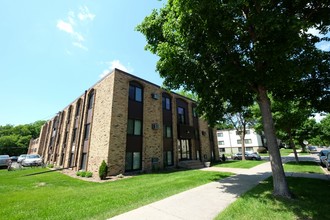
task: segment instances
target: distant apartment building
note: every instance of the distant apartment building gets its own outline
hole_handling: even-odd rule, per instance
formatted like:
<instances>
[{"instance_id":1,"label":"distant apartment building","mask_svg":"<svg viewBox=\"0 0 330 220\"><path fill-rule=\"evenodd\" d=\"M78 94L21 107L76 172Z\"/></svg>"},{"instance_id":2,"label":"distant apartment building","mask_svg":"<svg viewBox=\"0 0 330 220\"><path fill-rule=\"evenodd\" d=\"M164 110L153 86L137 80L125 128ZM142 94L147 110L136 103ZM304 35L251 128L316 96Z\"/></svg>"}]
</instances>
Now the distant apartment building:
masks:
<instances>
[{"instance_id":1,"label":"distant apartment building","mask_svg":"<svg viewBox=\"0 0 330 220\"><path fill-rule=\"evenodd\" d=\"M243 151L242 150L242 141L238 131L235 129L231 130L218 130L217 133L218 146L220 154L232 154ZM246 151L257 151L261 148L264 147L264 141L261 135L257 134L253 128L246 129L246 133L244 141L246 149Z\"/></svg>"},{"instance_id":2,"label":"distant apartment building","mask_svg":"<svg viewBox=\"0 0 330 220\"><path fill-rule=\"evenodd\" d=\"M199 118L195 110L197 103L190 99L169 91L165 90L158 86L142 79L117 69L115 69L76 99L43 126L40 134L39 141L31 141L30 152L37 152L41 154L45 163L49 163L64 167L70 167L75 170L86 170L97 173L101 163L104 159L109 168L109 176L127 172L138 171L151 171L156 165L159 169L177 166L180 161L193 160L219 160L219 154L215 129L209 127L206 121Z\"/></svg>"}]
</instances>

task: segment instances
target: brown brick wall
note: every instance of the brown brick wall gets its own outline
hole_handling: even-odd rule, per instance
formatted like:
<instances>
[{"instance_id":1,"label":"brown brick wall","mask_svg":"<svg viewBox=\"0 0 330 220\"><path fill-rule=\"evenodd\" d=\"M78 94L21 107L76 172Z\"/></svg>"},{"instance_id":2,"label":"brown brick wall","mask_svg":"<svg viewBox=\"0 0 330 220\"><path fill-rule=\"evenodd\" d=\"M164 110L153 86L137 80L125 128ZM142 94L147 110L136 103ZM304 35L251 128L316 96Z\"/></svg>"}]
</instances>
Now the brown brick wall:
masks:
<instances>
[{"instance_id":1,"label":"brown brick wall","mask_svg":"<svg viewBox=\"0 0 330 220\"><path fill-rule=\"evenodd\" d=\"M102 160L105 160L109 167L108 175L114 175L125 172L125 162L127 131L129 83L133 80L139 82L143 87L143 128L142 170L147 171L152 170L152 158L158 158L157 167L163 168L163 145L162 100L162 93L166 91L155 85L126 73L119 70L115 70L97 83L76 100L64 109L61 113L61 124L59 124L57 138L59 138L59 144L56 151L60 156L64 149L64 167L70 167L69 162L77 101L81 99L81 104L85 103L78 119L79 126L78 127L77 140L75 146L75 155L76 167L72 169L78 170L81 164L82 152L84 141L84 126L87 120L87 101L83 102L93 88L95 94L92 112L92 117L88 151L87 166L87 171L92 171L94 175L98 175L98 170ZM183 97L174 93L169 93L172 98L172 112L173 156L174 166L178 165L177 138L177 113L176 98L184 99L188 102L189 125L193 126L192 107L193 101ZM205 154L208 160L211 158L211 152L208 126L205 121L199 119L199 132L201 148L201 158ZM52 157L48 157L49 145L54 121L53 117L43 128L40 137L42 141L39 147L46 161L52 163ZM195 146L195 141L191 139L192 153L192 159L196 159ZM63 143L66 129L69 131L66 146L63 150ZM68 118L68 112L70 105L72 109L70 123L71 124L67 124ZM151 124L159 124L159 129L153 129ZM157 94L159 98L157 99L152 98L153 93ZM216 135L214 129L214 143L216 143ZM59 161L60 157L56 159Z\"/></svg>"}]
</instances>

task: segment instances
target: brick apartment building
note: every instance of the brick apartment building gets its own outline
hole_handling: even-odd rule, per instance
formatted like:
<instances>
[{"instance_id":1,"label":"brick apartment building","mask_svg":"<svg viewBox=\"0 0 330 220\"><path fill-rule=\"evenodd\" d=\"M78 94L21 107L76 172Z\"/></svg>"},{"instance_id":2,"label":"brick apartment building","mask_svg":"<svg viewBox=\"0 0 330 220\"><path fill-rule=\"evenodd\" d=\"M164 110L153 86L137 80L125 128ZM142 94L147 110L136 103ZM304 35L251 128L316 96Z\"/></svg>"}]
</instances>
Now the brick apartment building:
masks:
<instances>
[{"instance_id":1,"label":"brick apartment building","mask_svg":"<svg viewBox=\"0 0 330 220\"><path fill-rule=\"evenodd\" d=\"M39 153L44 158L44 162L63 167L71 167L75 170L85 170L97 173L102 160L105 160L109 168L109 176L132 171L150 171L156 167L161 169L167 167L178 166L180 161L195 160L206 161L217 160L219 156L215 129L211 129L205 121L197 117L195 109L197 104L192 100L182 96L165 90L156 85L117 69L114 70L86 91L42 127L39 139L31 142L29 153Z\"/></svg>"}]
</instances>

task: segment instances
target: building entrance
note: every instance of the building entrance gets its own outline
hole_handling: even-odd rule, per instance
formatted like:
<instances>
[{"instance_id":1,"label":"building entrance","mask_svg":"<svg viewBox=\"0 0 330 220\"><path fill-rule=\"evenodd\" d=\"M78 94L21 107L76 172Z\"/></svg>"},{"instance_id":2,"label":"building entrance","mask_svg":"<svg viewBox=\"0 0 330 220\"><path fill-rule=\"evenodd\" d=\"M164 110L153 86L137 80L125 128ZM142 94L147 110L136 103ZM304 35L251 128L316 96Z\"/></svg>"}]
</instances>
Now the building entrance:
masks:
<instances>
[{"instance_id":1,"label":"building entrance","mask_svg":"<svg viewBox=\"0 0 330 220\"><path fill-rule=\"evenodd\" d=\"M190 160L191 158L191 148L189 140L185 139L183 140L178 140L178 159L181 160Z\"/></svg>"}]
</instances>

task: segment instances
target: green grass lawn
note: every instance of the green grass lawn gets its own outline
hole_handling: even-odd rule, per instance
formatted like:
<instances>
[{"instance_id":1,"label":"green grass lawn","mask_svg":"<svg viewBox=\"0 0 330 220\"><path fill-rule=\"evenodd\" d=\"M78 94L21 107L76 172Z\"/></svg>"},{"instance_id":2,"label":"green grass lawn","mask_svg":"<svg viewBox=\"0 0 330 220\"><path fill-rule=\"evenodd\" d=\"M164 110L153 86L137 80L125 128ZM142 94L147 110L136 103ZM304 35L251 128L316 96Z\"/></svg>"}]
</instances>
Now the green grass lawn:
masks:
<instances>
[{"instance_id":1,"label":"green grass lawn","mask_svg":"<svg viewBox=\"0 0 330 220\"><path fill-rule=\"evenodd\" d=\"M290 190L294 195L294 199L285 199L274 197L272 194L272 179L270 178L264 181L254 188L240 197L226 209L217 216L216 220L231 220L233 219L248 220L252 219L265 220L271 219L276 220L317 219L329 219L328 201L325 198L330 198L330 181L316 179L300 178L293 178L287 178Z\"/></svg>"},{"instance_id":2,"label":"green grass lawn","mask_svg":"<svg viewBox=\"0 0 330 220\"><path fill-rule=\"evenodd\" d=\"M279 150L281 151L280 152L281 156L287 156L292 153L294 153L293 150L294 149L288 149L283 148ZM259 153L260 156L269 156L269 155L268 151L267 153ZM310 153L305 152L303 153L299 152L298 155L310 155ZM299 150L301 149L296 149Z\"/></svg>"},{"instance_id":3,"label":"green grass lawn","mask_svg":"<svg viewBox=\"0 0 330 220\"><path fill-rule=\"evenodd\" d=\"M315 173L324 174L323 170L322 169L318 163L311 161L301 161L298 163L294 162L296 161L292 161L284 164L284 168L285 172L290 172L307 173Z\"/></svg>"},{"instance_id":4,"label":"green grass lawn","mask_svg":"<svg viewBox=\"0 0 330 220\"><path fill-rule=\"evenodd\" d=\"M267 179L251 190L246 193L217 216L216 220L237 219L248 220L252 219L279 220L286 219L290 220L301 219L328 219L329 216L327 207L328 205L324 198L329 198L330 194L329 188L330 186L330 181L304 178L297 178L287 177L289 187L294 196L294 199L283 199L274 197L272 194L273 187L272 182L272 178ZM324 173L320 167L316 162L308 161L302 161L297 164L294 162L289 162L284 165L284 171L289 172L316 173Z\"/></svg>"},{"instance_id":5,"label":"green grass lawn","mask_svg":"<svg viewBox=\"0 0 330 220\"><path fill-rule=\"evenodd\" d=\"M9 172L6 170L0 170L0 216L13 220L20 219L105 219L167 197L172 195L198 186L213 181L230 176L230 173L209 172L193 170L163 173L140 175L111 182L99 183L89 182L69 177L58 172L48 172L49 170L45 168L36 168Z\"/></svg>"},{"instance_id":6,"label":"green grass lawn","mask_svg":"<svg viewBox=\"0 0 330 220\"><path fill-rule=\"evenodd\" d=\"M221 163L215 164L212 166L219 167L236 168L244 168L248 169L263 163L267 162L268 161L259 160L261 161L247 160L244 161L240 160L233 160L231 161L226 161Z\"/></svg>"}]
</instances>

